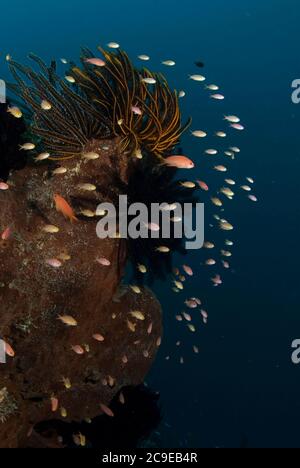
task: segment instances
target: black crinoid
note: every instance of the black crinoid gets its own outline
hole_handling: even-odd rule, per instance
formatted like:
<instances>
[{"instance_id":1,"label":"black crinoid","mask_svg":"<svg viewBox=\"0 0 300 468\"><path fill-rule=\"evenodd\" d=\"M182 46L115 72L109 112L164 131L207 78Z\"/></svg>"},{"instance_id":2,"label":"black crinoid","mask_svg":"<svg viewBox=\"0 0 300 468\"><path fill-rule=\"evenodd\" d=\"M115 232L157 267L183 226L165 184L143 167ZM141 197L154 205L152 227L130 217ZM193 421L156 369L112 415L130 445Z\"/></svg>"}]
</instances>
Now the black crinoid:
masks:
<instances>
[{"instance_id":1,"label":"black crinoid","mask_svg":"<svg viewBox=\"0 0 300 468\"><path fill-rule=\"evenodd\" d=\"M175 218L175 212L165 213L161 207L161 215L159 221L160 230L158 234L149 230L149 237L134 239L129 238L128 245L129 256L132 262L133 268L132 275L134 280L141 284L147 279L147 282L151 284L157 278L163 279L172 272L173 262L173 253L186 254L183 239L175 236L175 222L171 220ZM198 201L195 195L195 191L181 186L177 176L177 170L153 164L150 156L144 158L136 167L134 172L131 173L128 183L122 190L128 197L128 204L131 205L141 203L147 207L149 215L149 223L156 220L150 219L151 207L155 204L162 207L168 205L180 205L189 204L192 208ZM163 213L170 217L170 236L163 238L162 225L162 219ZM160 247L166 247L170 253L164 253L159 250ZM140 269L141 266L145 266L147 270L147 277ZM129 222L134 218L129 216Z\"/></svg>"},{"instance_id":2,"label":"black crinoid","mask_svg":"<svg viewBox=\"0 0 300 468\"><path fill-rule=\"evenodd\" d=\"M19 150L19 146L22 141L22 136L27 128L23 119L17 119L7 112L9 104L0 104L0 180L6 181L11 170L16 170L21 169L26 165L26 160Z\"/></svg>"},{"instance_id":3,"label":"black crinoid","mask_svg":"<svg viewBox=\"0 0 300 468\"><path fill-rule=\"evenodd\" d=\"M164 166L164 158L174 153L179 144L181 135L190 124L182 125L177 92L170 89L166 80L161 74L153 73L146 69L139 70L135 68L125 52L120 50L112 53L99 48L104 57L105 66L101 67L91 64L89 59L95 57L90 50L83 48L81 58L81 67L72 63L64 78L58 77L55 61L49 67L39 58L31 53L29 57L37 64L37 71L10 60L9 67L17 83L10 87L23 101L32 114L31 134L37 139L37 148L51 154L50 161L79 158L87 151L92 151L103 140L116 140L121 154L126 155L127 178L121 177L117 163L108 169L112 174L112 182L118 189L119 194L128 194L128 202L142 202L149 206L153 203L195 202L193 190L182 188L176 179L176 170ZM161 255L156 249L163 241L159 239L141 239L128 242L128 250L135 267L140 263L145 264L154 275L158 274L162 276L171 269L171 255ZM177 250L183 251L182 240L172 238L164 240L163 244L169 247L171 253ZM153 86L146 83L144 78L153 78L156 82ZM52 110L45 111L41 105L44 100ZM133 107L141 110L140 114L133 112Z\"/></svg>"}]
</instances>

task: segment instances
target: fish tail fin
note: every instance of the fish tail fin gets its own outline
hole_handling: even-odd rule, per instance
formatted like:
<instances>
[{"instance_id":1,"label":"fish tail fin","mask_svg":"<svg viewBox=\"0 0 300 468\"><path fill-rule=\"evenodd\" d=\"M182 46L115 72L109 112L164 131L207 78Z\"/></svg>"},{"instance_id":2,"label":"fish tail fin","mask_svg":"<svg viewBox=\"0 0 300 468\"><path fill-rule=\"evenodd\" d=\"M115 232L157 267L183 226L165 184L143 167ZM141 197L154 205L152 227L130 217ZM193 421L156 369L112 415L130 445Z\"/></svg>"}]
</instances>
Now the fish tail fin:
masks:
<instances>
[{"instance_id":1,"label":"fish tail fin","mask_svg":"<svg viewBox=\"0 0 300 468\"><path fill-rule=\"evenodd\" d=\"M70 219L72 224L75 223L79 222L79 220L74 214Z\"/></svg>"},{"instance_id":2,"label":"fish tail fin","mask_svg":"<svg viewBox=\"0 0 300 468\"><path fill-rule=\"evenodd\" d=\"M158 165L161 166L166 166L167 164L167 163L164 157L160 156L158 156Z\"/></svg>"}]
</instances>

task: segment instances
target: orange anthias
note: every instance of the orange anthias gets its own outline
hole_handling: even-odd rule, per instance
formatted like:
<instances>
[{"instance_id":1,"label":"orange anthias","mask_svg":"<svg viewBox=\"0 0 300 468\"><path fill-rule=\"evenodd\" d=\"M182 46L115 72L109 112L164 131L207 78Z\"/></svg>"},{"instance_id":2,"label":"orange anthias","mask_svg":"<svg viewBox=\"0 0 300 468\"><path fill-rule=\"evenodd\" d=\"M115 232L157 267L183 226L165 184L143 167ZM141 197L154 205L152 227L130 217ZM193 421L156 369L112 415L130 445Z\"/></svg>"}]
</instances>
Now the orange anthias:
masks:
<instances>
[{"instance_id":1,"label":"orange anthias","mask_svg":"<svg viewBox=\"0 0 300 468\"><path fill-rule=\"evenodd\" d=\"M71 222L78 221L72 208L64 198L57 194L54 194L54 199L57 211L63 214L63 216L71 221Z\"/></svg>"}]
</instances>

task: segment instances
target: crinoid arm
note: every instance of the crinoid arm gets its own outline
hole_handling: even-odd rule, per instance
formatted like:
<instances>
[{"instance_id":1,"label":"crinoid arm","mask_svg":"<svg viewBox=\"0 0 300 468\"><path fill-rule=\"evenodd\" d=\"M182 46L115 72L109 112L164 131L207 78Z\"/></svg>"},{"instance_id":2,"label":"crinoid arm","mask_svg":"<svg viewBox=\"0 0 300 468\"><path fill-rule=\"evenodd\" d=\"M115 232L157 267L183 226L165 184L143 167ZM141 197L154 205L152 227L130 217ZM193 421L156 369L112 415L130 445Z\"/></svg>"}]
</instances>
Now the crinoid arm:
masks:
<instances>
[{"instance_id":1,"label":"crinoid arm","mask_svg":"<svg viewBox=\"0 0 300 468\"><path fill-rule=\"evenodd\" d=\"M182 126L177 92L171 90L164 76L145 69L140 71L135 68L125 52L121 51L114 53L108 52L99 47L100 51L104 57L106 65L100 68L89 64L88 59L92 57L92 52L87 49L82 49L82 69L75 67L72 71L78 84L86 95L107 118L111 122L114 135L122 136L123 151L129 148L132 152L139 149L155 156L162 157L174 149L179 142L181 136L191 123L190 119L186 125ZM150 88L144 81L145 78L153 78L157 84ZM141 112L136 116L132 110L137 106Z\"/></svg>"},{"instance_id":2,"label":"crinoid arm","mask_svg":"<svg viewBox=\"0 0 300 468\"><path fill-rule=\"evenodd\" d=\"M17 83L9 88L20 98L21 98L32 115L31 133L38 138L43 149L51 154L51 159L66 159L82 153L87 142L92 138L99 139L111 136L110 124L94 105L87 100L79 87L72 87L56 74L56 66L53 61L50 68L39 58L30 53L30 57L38 66L40 71L37 72L30 68L21 65L13 61L8 62L10 69ZM51 108L47 111L42 108L42 101L49 103Z\"/></svg>"},{"instance_id":3,"label":"crinoid arm","mask_svg":"<svg viewBox=\"0 0 300 468\"><path fill-rule=\"evenodd\" d=\"M117 137L121 138L121 151L133 154L138 150L160 158L164 157L176 147L182 134L190 124L190 119L186 125L182 125L177 92L171 90L164 76L145 69L140 71L135 68L125 52L121 51L114 53L99 48L105 59L105 66L99 68L88 61L94 54L84 47L81 58L82 67L72 64L66 75L70 81L58 77L56 62L52 61L49 67L42 60L33 54L28 55L38 68L38 72L11 60L8 65L18 85L11 85L11 90L21 98L32 114L33 122L31 128L32 134L38 138L44 150L50 153L52 159L67 159L82 153L90 141ZM148 86L144 78L154 78L155 86ZM45 110L41 104L44 100L51 105L51 109ZM137 108L141 111L137 113L132 111Z\"/></svg>"}]
</instances>

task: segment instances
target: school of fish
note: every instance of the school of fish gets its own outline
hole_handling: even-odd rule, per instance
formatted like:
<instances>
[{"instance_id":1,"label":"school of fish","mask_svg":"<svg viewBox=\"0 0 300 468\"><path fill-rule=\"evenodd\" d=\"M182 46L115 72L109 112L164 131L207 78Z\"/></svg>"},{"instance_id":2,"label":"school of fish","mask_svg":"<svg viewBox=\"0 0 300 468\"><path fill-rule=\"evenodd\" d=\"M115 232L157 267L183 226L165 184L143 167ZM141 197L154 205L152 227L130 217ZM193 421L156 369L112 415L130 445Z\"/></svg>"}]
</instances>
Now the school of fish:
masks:
<instances>
[{"instance_id":1,"label":"school of fish","mask_svg":"<svg viewBox=\"0 0 300 468\"><path fill-rule=\"evenodd\" d=\"M198 327L208 324L209 314L204 307L205 299L196 292L195 297L189 293L185 293L186 288L190 292L190 285L197 286L197 277L203 276L202 271L206 270L212 287L217 288L224 284L223 273L233 270L230 261L234 253L228 249L234 245L234 241L226 237L235 230L230 214L224 214L230 211L230 204L239 193L253 203L259 200L253 192L255 181L253 177L248 176L237 179L236 172L232 168L232 161L236 160L241 151L238 147L226 144L226 139L234 137L233 131L242 132L245 128L238 116L230 113L220 116L217 128L212 132L204 128L194 128L190 135L197 147L198 157L193 159L187 155L179 154L169 154L164 161L164 166L181 170L188 170L194 176L192 180L180 181L181 187L198 191L200 198L206 195L206 204L212 212L211 230L206 229L206 239L200 253L201 257L196 268L194 258L191 266L186 259L180 266L175 267L170 282L170 294L174 293L179 296L179 310L175 314L176 321L184 325L191 334L191 350L198 356L200 352L200 345L193 342ZM206 77L198 73L187 76L187 89L178 92L178 98L182 99L200 85L208 92L208 97L215 101L226 102L225 96L219 92L220 86L213 84L204 85ZM53 193L53 208L71 223L79 223L78 215L82 214L87 218L93 218L97 214L90 210L85 210L77 214L72 206L71 201L66 199L60 194ZM130 333L135 333L137 327L146 320L143 310L129 310L126 324ZM55 258L45 258L45 266L59 271L71 258L65 253ZM81 326L75 315L58 315L57 320L60 325L71 330ZM54 414L60 410L61 417L67 417L67 409L63 408L55 395L50 395L49 406ZM70 350L77 358L89 352L89 345L74 342ZM9 242L14 233L11 226L1 226L0 234L2 242ZM96 256L95 261L99 268L111 268L111 263L104 254ZM96 67L106 67L105 61L98 56L85 60L88 65ZM54 235L60 231L60 226L45 224L42 229L45 235ZM12 359L17 355L7 337L5 341L5 351L8 357ZM99 411L111 418L115 417L113 411L99 400ZM22 118L22 110L14 106L8 108L7 112L17 119ZM82 192L92 192L97 189L96 185L83 183L77 187ZM74 434L74 442L79 446L86 446L86 437L82 434ZM86 153L81 156L86 162L98 160L101 156L96 153ZM131 110L133 117L143 115L142 104L135 104ZM28 142L20 146L20 151L32 152L36 149L34 143ZM50 158L50 153L35 154L35 163L40 163ZM168 58L161 61L163 67L175 68L177 61ZM171 254L170 247L162 245L156 248L156 252L162 255ZM218 240L214 240L213 227L223 234L222 245L217 246ZM43 100L40 105L44 112L51 113L52 105L49 101ZM95 329L92 339L99 343L105 342L105 337ZM144 294L140 286L134 284L128 286L133 293L139 295ZM67 171L63 166L53 172L54 176L64 177ZM0 180L0 191L9 192L10 184ZM143 78L144 85L155 86L157 81L153 78ZM141 274L148 274L148 267L139 263L136 267ZM205 158L210 165L206 175L203 170L201 158ZM156 232L160 229L159 225L150 222L147 226L150 231ZM68 377L61 377L67 391L72 385ZM151 61L151 56L141 53L137 58L142 61ZM121 46L116 42L109 42L107 47L117 49ZM212 179L217 180L218 190L211 190ZM142 160L142 148L132 156ZM124 366L128 363L128 356L119 356ZM68 83L74 84L74 78L66 74L65 78ZM187 356L179 355L179 362L182 366L185 362ZM177 205L167 205L164 210L171 212ZM148 333L152 334L152 324L148 324ZM124 397L121 393L120 402L125 405ZM67 59L61 59L62 64L68 64ZM149 353L144 351L145 359L149 358ZM170 361L171 356L167 355L164 360ZM161 347L161 338L157 343L157 347ZM214 144L206 145L207 139ZM179 349L181 342L177 341L176 345ZM174 223L182 220L173 218ZM108 385L113 383L110 377ZM222 140L223 148L219 145Z\"/></svg>"}]
</instances>

